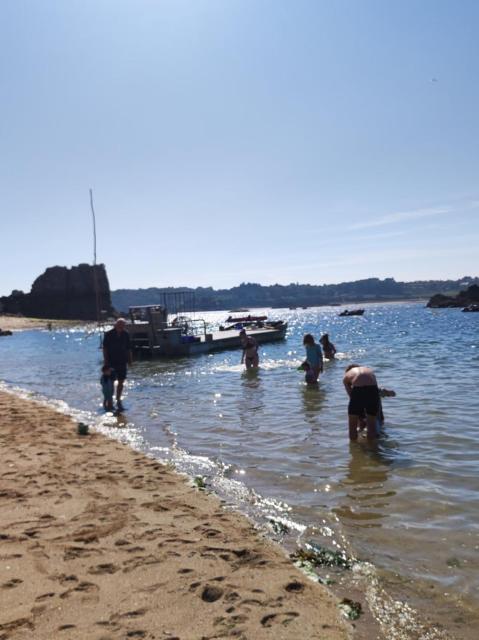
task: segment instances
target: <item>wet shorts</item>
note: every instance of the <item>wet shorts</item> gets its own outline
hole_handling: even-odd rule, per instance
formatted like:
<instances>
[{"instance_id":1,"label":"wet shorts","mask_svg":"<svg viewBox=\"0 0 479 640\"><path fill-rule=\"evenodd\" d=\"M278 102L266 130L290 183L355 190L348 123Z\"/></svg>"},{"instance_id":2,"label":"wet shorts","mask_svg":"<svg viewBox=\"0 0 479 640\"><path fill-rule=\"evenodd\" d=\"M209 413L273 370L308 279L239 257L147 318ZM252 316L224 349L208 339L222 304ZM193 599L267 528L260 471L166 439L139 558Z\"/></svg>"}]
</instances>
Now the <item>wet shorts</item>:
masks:
<instances>
[{"instance_id":1,"label":"wet shorts","mask_svg":"<svg viewBox=\"0 0 479 640\"><path fill-rule=\"evenodd\" d=\"M111 363L111 365L115 372L117 380L122 381L126 379L127 375L127 367L126 363L121 364L117 363Z\"/></svg>"},{"instance_id":2,"label":"wet shorts","mask_svg":"<svg viewBox=\"0 0 479 640\"><path fill-rule=\"evenodd\" d=\"M348 415L364 416L364 413L374 416L378 414L380 403L379 391L377 385L370 385L372 386L354 387L353 386L348 407Z\"/></svg>"}]
</instances>

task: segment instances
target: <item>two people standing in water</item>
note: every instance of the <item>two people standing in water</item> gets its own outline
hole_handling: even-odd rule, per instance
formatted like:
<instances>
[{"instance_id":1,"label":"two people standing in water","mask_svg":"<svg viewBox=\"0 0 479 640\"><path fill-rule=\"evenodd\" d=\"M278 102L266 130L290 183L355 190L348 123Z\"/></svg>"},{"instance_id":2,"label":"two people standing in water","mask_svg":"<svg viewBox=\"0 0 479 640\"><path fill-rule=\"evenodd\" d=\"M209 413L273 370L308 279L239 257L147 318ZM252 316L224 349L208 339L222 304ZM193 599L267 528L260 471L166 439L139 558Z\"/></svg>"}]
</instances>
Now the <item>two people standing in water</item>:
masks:
<instances>
[{"instance_id":1,"label":"two people standing in water","mask_svg":"<svg viewBox=\"0 0 479 640\"><path fill-rule=\"evenodd\" d=\"M303 344L306 350L306 359L299 368L305 371L305 380L307 384L313 384L317 383L319 376L323 371L323 350L325 357L329 360L333 359L336 352L336 348L329 340L328 334L324 334L319 341L323 347L316 343L312 334L305 334L303 340Z\"/></svg>"}]
</instances>

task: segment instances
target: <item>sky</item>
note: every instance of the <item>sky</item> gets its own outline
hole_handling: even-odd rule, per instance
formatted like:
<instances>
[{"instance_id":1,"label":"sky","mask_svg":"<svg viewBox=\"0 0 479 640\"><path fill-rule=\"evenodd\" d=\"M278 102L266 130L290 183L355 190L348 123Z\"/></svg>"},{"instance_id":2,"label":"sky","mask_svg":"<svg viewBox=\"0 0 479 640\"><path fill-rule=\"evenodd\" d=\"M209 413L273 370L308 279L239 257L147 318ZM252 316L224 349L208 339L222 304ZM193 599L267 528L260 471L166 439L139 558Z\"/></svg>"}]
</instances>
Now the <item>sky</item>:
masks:
<instances>
[{"instance_id":1,"label":"sky","mask_svg":"<svg viewBox=\"0 0 479 640\"><path fill-rule=\"evenodd\" d=\"M34 279L48 267L94 261L89 189L93 189L97 228L97 261L105 263L112 289L175 286L232 287L242 282L323 284L375 277L403 280L456 278L479 275L479 79L479 2L473 0L70 0L1 0L0 5L0 296L17 289L28 291Z\"/></svg>"}]
</instances>

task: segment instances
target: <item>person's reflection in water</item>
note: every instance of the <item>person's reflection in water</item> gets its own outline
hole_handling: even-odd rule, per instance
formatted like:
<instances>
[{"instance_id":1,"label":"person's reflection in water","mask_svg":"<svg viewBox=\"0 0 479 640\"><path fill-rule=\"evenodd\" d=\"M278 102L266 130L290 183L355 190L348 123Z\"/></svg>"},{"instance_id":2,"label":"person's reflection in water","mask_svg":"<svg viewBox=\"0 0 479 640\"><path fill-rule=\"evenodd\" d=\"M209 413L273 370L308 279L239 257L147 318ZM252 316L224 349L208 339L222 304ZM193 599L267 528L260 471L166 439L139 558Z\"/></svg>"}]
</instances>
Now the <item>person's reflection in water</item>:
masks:
<instances>
[{"instance_id":1,"label":"person's reflection in water","mask_svg":"<svg viewBox=\"0 0 479 640\"><path fill-rule=\"evenodd\" d=\"M241 427L246 430L253 431L257 431L260 427L262 421L261 417L264 407L264 391L261 379L260 370L251 368L245 370L241 375L241 394L238 405L238 413L240 420Z\"/></svg>"},{"instance_id":2,"label":"person's reflection in water","mask_svg":"<svg viewBox=\"0 0 479 640\"><path fill-rule=\"evenodd\" d=\"M385 455L381 443L370 443L361 442L350 442L350 456L347 475L341 483L346 489L342 505L334 511L344 521L359 527L381 527L380 520L388 516L390 499L397 492L387 489L388 471L392 463L392 459Z\"/></svg>"},{"instance_id":3,"label":"person's reflection in water","mask_svg":"<svg viewBox=\"0 0 479 640\"><path fill-rule=\"evenodd\" d=\"M301 389L302 407L306 422L310 423L312 434L317 433L321 427L320 416L321 409L326 397L325 393L318 383L311 385L303 385Z\"/></svg>"}]
</instances>

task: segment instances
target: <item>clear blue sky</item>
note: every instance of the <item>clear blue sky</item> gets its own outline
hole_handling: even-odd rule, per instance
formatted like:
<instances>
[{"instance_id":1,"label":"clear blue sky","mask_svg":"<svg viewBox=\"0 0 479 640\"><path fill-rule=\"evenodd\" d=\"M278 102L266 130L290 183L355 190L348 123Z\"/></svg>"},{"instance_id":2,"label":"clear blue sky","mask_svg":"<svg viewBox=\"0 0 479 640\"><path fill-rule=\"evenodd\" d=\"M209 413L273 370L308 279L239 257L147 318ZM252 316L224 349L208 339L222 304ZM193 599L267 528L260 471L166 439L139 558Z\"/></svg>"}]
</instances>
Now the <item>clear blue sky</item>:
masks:
<instances>
[{"instance_id":1,"label":"clear blue sky","mask_svg":"<svg viewBox=\"0 0 479 640\"><path fill-rule=\"evenodd\" d=\"M97 214L98 260L106 263L112 288L178 285L228 287L244 281L330 283L373 276L407 280L478 275L479 207L479 1L433 0L2 0L0 7L0 178L1 210L0 295L15 288L28 290L34 278L50 265L72 265L93 260L88 188L93 187Z\"/></svg>"}]
</instances>

